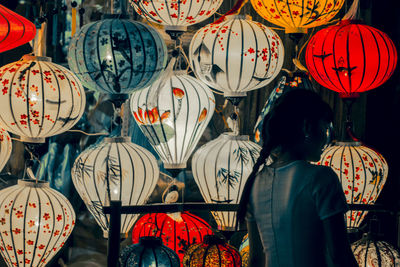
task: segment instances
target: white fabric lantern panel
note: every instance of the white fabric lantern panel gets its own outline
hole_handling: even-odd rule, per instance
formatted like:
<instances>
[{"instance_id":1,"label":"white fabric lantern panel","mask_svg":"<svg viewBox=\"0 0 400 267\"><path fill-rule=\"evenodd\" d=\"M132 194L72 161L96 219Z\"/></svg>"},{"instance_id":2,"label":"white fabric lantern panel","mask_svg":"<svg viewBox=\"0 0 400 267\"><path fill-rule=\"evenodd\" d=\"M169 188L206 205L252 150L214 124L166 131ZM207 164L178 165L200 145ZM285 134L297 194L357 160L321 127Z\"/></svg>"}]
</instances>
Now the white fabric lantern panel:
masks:
<instances>
[{"instance_id":1,"label":"white fabric lantern panel","mask_svg":"<svg viewBox=\"0 0 400 267\"><path fill-rule=\"evenodd\" d=\"M84 90L81 84L77 78L72 72L58 64L52 63L50 58L46 57L37 57L29 55L25 55L21 60L4 66L0 70L0 83L1 87L0 100L1 111L0 116L0 123L6 130L20 136L23 141L32 142L43 142L46 137L53 136L65 132L74 126L82 116L85 108L86 99Z\"/></svg>"},{"instance_id":2,"label":"white fabric lantern panel","mask_svg":"<svg viewBox=\"0 0 400 267\"><path fill-rule=\"evenodd\" d=\"M156 159L149 151L131 142L129 137L115 137L113 138L106 138L100 143L89 147L79 155L74 164L72 170L72 180L77 191L89 210L103 230L104 237L108 239L109 223L109 215L104 215L102 207L110 205L110 201L122 201L122 206L139 205L145 204L148 198L153 191L159 178L159 170ZM121 234L126 237L128 232L135 222L139 215L133 214L121 214Z\"/></svg>"},{"instance_id":3,"label":"white fabric lantern panel","mask_svg":"<svg viewBox=\"0 0 400 267\"><path fill-rule=\"evenodd\" d=\"M156 82L150 87L132 94L131 101L131 111L137 123L144 134L148 139L162 160L165 168L175 168L180 169L186 167L186 163L197 144L200 138L208 124L213 114L215 106L215 99L210 89L202 82L182 72L175 72L175 74L162 81L162 84Z\"/></svg>"},{"instance_id":4,"label":"white fabric lantern panel","mask_svg":"<svg viewBox=\"0 0 400 267\"><path fill-rule=\"evenodd\" d=\"M244 186L261 151L261 147L255 143L250 141L248 136L240 136L229 133L223 133L218 138L207 143L198 149L193 156L192 163L192 170L194 178L206 203L214 203L237 204L239 203ZM234 230L236 223L236 212L225 212L217 211L212 213L218 225L219 229L226 230Z\"/></svg>"},{"instance_id":5,"label":"white fabric lantern panel","mask_svg":"<svg viewBox=\"0 0 400 267\"><path fill-rule=\"evenodd\" d=\"M152 22L158 23L167 26L168 29L186 31L186 27L203 21L213 15L218 9L224 0L165 0L155 0L151 1L145 0L130 0L135 9L138 14Z\"/></svg>"},{"instance_id":6,"label":"white fabric lantern panel","mask_svg":"<svg viewBox=\"0 0 400 267\"><path fill-rule=\"evenodd\" d=\"M381 154L370 148L363 145L359 142L337 142L332 146L328 147L323 153L320 160L317 164L331 167L337 174L341 183L348 203L351 204L374 204L380 193L386 181L388 174L388 164ZM346 216L348 228L357 228L363 220L368 211L362 211L356 210L347 212Z\"/></svg>"},{"instance_id":7,"label":"white fabric lantern panel","mask_svg":"<svg viewBox=\"0 0 400 267\"><path fill-rule=\"evenodd\" d=\"M31 180L18 180L18 184L4 189L0 191L0 246L1 254L8 266L31 266L38 267L47 265L63 246L74 228L75 222L75 213L70 203L62 194L55 190L50 188L48 182Z\"/></svg>"},{"instance_id":8,"label":"white fabric lantern panel","mask_svg":"<svg viewBox=\"0 0 400 267\"><path fill-rule=\"evenodd\" d=\"M195 75L209 86L215 89L222 91L226 97L241 97L245 96L247 91L257 89L267 85L276 77L282 68L284 57L284 49L283 44L280 38L275 32L259 22L256 22L242 16L227 16L228 19L219 23L215 23L207 25L196 32L191 42L189 50L190 63Z\"/></svg>"},{"instance_id":9,"label":"white fabric lantern panel","mask_svg":"<svg viewBox=\"0 0 400 267\"><path fill-rule=\"evenodd\" d=\"M7 131L0 127L0 172L1 172L8 161L10 157L12 150L12 141L10 136Z\"/></svg>"}]
</instances>

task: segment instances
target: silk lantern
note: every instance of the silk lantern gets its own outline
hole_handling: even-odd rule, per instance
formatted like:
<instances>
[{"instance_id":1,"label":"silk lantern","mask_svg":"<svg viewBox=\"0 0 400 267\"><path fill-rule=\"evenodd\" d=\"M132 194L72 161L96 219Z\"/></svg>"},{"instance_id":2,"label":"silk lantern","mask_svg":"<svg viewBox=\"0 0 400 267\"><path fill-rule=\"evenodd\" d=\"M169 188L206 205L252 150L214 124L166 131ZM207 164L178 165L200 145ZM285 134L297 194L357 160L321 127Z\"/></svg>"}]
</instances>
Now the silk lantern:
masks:
<instances>
[{"instance_id":1,"label":"silk lantern","mask_svg":"<svg viewBox=\"0 0 400 267\"><path fill-rule=\"evenodd\" d=\"M318 27L327 24L330 20L334 18L344 4L345 0L319 0L297 1L286 1L264 0L251 0L251 4L258 14L265 19L274 24L284 28L286 33L306 33L308 28Z\"/></svg>"},{"instance_id":2,"label":"silk lantern","mask_svg":"<svg viewBox=\"0 0 400 267\"><path fill-rule=\"evenodd\" d=\"M1 172L8 161L10 157L12 150L12 141L7 131L0 127L0 172Z\"/></svg>"},{"instance_id":3,"label":"silk lantern","mask_svg":"<svg viewBox=\"0 0 400 267\"><path fill-rule=\"evenodd\" d=\"M36 28L34 24L25 18L7 8L0 4L0 53L14 48L22 45L29 42L35 37L36 33Z\"/></svg>"},{"instance_id":4,"label":"silk lantern","mask_svg":"<svg viewBox=\"0 0 400 267\"><path fill-rule=\"evenodd\" d=\"M239 250L242 260L242 267L246 267L250 266L249 263L249 241L248 234L246 234L243 238L242 242L240 245Z\"/></svg>"},{"instance_id":5,"label":"silk lantern","mask_svg":"<svg viewBox=\"0 0 400 267\"><path fill-rule=\"evenodd\" d=\"M246 181L252 170L261 150L260 146L250 141L248 136L242 136L231 133L223 133L218 138L207 143L198 149L193 156L192 163L192 169L193 175L203 197L207 203L221 203L238 204ZM213 211L212 213L220 230L234 230L236 225L236 212L226 211Z\"/></svg>"},{"instance_id":6,"label":"silk lantern","mask_svg":"<svg viewBox=\"0 0 400 267\"><path fill-rule=\"evenodd\" d=\"M199 217L189 212L185 211L186 212L168 213L152 213L143 215L135 224L132 231L132 239L133 243L138 243L140 238L146 236L153 236L161 238L163 242L163 244L176 252L182 261L184 254L190 245L203 242L203 236L212 234L210 225L205 221Z\"/></svg>"},{"instance_id":7,"label":"silk lantern","mask_svg":"<svg viewBox=\"0 0 400 267\"><path fill-rule=\"evenodd\" d=\"M226 17L227 19L221 22L207 25L196 32L190 44L189 50L190 64L196 76L210 87L222 91L225 97L244 97L248 91L263 87L270 83L278 74L282 68L284 56L284 50L282 42L278 35L272 30L260 23L252 21L249 17L235 15Z\"/></svg>"},{"instance_id":8,"label":"silk lantern","mask_svg":"<svg viewBox=\"0 0 400 267\"><path fill-rule=\"evenodd\" d=\"M24 55L20 61L11 63L0 68L0 81L1 85L0 104L2 111L0 114L0 124L8 131L20 136L22 141L31 142L44 142L45 138L65 132L74 126L79 120L84 112L86 100L84 89L78 79L72 72L58 64L52 63L50 58L46 57L37 57L29 55Z\"/></svg>"},{"instance_id":9,"label":"silk lantern","mask_svg":"<svg viewBox=\"0 0 400 267\"><path fill-rule=\"evenodd\" d=\"M331 167L337 174L342 185L346 199L348 204L374 204L380 193L386 181L388 173L388 164L381 154L374 150L368 147L363 145L359 142L337 142L323 151L320 161L316 164ZM357 228L360 224L368 212L355 210L346 212L346 222L348 228Z\"/></svg>"},{"instance_id":10,"label":"silk lantern","mask_svg":"<svg viewBox=\"0 0 400 267\"><path fill-rule=\"evenodd\" d=\"M306 53L306 63L312 77L321 85L339 93L341 97L357 97L358 93L373 89L383 84L393 73L395 69L397 61L397 52L395 46L392 41L384 32L356 21L345 20L336 25L325 28L316 33L312 38L307 46Z\"/></svg>"},{"instance_id":11,"label":"silk lantern","mask_svg":"<svg viewBox=\"0 0 400 267\"><path fill-rule=\"evenodd\" d=\"M126 98L126 94L146 87L156 80L165 67L167 59L167 51L166 46L161 36L154 28L139 22L126 19L121 15L115 15L113 18L111 15L102 20L94 22L84 26L72 38L68 54L68 63L72 71L75 72L85 87L104 93L113 95L117 98Z\"/></svg>"},{"instance_id":12,"label":"silk lantern","mask_svg":"<svg viewBox=\"0 0 400 267\"><path fill-rule=\"evenodd\" d=\"M18 180L18 184L1 190L0 195L0 250L3 257L8 266L33 266L37 267L46 266L63 246L74 228L75 222L75 213L70 203L62 194L55 190L50 188L48 182L32 180Z\"/></svg>"},{"instance_id":13,"label":"silk lantern","mask_svg":"<svg viewBox=\"0 0 400 267\"><path fill-rule=\"evenodd\" d=\"M190 246L183 259L183 267L212 267L216 266L233 267L241 267L241 258L239 253L236 248L226 243L224 239L213 235L208 235L204 237L204 242Z\"/></svg>"},{"instance_id":14,"label":"silk lantern","mask_svg":"<svg viewBox=\"0 0 400 267\"><path fill-rule=\"evenodd\" d=\"M112 138L106 138L101 142L95 145L89 147L79 155L74 164L72 170L72 180L77 191L89 210L103 230L104 237L108 238L109 224L109 215L105 215L102 206L110 206L110 201L122 201L122 206L137 205L141 205L145 203L155 187L159 177L159 169L155 157L147 150L137 145L132 143L128 137L114 137ZM128 232L131 228L139 215L133 214L121 214L121 234L126 237Z\"/></svg>"},{"instance_id":15,"label":"silk lantern","mask_svg":"<svg viewBox=\"0 0 400 267\"><path fill-rule=\"evenodd\" d=\"M215 99L210 89L202 82L182 72L175 72L174 75L168 77L161 84L155 83L150 87L132 94L131 101L131 111L136 121L140 128L160 157L164 164L164 167L170 169L181 169L186 167L186 163L198 142L213 114L215 105Z\"/></svg>"}]
</instances>

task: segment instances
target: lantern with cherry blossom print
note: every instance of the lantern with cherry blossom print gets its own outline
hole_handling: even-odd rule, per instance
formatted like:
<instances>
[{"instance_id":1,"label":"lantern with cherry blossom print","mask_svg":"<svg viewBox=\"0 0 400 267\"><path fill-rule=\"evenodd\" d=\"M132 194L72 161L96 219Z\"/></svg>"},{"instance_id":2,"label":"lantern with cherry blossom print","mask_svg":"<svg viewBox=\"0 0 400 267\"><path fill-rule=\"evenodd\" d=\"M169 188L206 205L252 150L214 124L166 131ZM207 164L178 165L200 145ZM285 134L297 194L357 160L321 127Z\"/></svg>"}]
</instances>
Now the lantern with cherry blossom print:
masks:
<instances>
[{"instance_id":1,"label":"lantern with cherry blossom print","mask_svg":"<svg viewBox=\"0 0 400 267\"><path fill-rule=\"evenodd\" d=\"M168 77L161 84L155 83L150 87L132 94L130 105L132 114L140 128L160 157L164 164L164 167L170 169L181 169L186 167L186 163L205 129L213 114L215 105L215 99L210 89L202 82L186 74L186 72L175 72L174 75Z\"/></svg>"},{"instance_id":2,"label":"lantern with cherry blossom print","mask_svg":"<svg viewBox=\"0 0 400 267\"><path fill-rule=\"evenodd\" d=\"M388 164L381 154L370 148L361 144L360 142L336 142L335 144L325 149L321 156L320 160L317 164L331 167L337 174L341 183L346 197L347 203L352 204L374 204L380 193L386 181L388 173ZM346 212L346 223L348 228L357 228L360 224L368 212L355 210Z\"/></svg>"},{"instance_id":3,"label":"lantern with cherry blossom print","mask_svg":"<svg viewBox=\"0 0 400 267\"><path fill-rule=\"evenodd\" d=\"M393 73L395 69L397 61L397 52L394 43L384 32L356 21L345 20L340 22L340 24L328 27L321 30L314 35L307 46L306 53L306 63L312 77L321 85L331 90L338 92L341 97L357 97L358 93L373 89L384 83Z\"/></svg>"},{"instance_id":4,"label":"lantern with cherry blossom print","mask_svg":"<svg viewBox=\"0 0 400 267\"><path fill-rule=\"evenodd\" d=\"M0 173L8 161L10 157L12 150L12 142L10 136L7 131L0 127Z\"/></svg>"},{"instance_id":5,"label":"lantern with cherry blossom print","mask_svg":"<svg viewBox=\"0 0 400 267\"><path fill-rule=\"evenodd\" d=\"M62 194L55 190L50 188L48 182L32 180L18 180L18 184L4 189L0 191L0 246L1 254L8 266L32 266L37 267L46 266L63 246L74 228L75 222L75 213L70 203Z\"/></svg>"},{"instance_id":6,"label":"lantern with cherry blossom print","mask_svg":"<svg viewBox=\"0 0 400 267\"><path fill-rule=\"evenodd\" d=\"M263 87L271 82L278 74L282 68L284 57L284 50L282 42L278 35L272 30L260 23L252 21L249 17L235 15L233 16L227 16L224 21L207 25L196 32L191 42L189 50L190 62L192 68L196 76L210 87L224 92L224 97L244 97L248 91Z\"/></svg>"},{"instance_id":7,"label":"lantern with cherry blossom print","mask_svg":"<svg viewBox=\"0 0 400 267\"><path fill-rule=\"evenodd\" d=\"M8 131L20 136L22 141L31 142L43 142L46 137L53 136L65 132L75 125L81 117L85 108L86 99L84 90L81 84L75 75L67 69L57 64L51 62L51 59L47 57L37 57L29 55L25 55L21 60L4 66L0 70L0 104L1 108L0 119L0 124Z\"/></svg>"}]
</instances>

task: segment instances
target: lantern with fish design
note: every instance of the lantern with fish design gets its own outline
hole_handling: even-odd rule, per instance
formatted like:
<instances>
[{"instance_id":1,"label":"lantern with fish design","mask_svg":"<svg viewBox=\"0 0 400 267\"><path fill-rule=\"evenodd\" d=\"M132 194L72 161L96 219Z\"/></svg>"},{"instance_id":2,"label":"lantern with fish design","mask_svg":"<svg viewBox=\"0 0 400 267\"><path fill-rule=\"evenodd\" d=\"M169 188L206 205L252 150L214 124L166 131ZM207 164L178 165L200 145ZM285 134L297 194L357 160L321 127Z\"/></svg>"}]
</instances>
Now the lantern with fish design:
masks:
<instances>
[{"instance_id":1,"label":"lantern with fish design","mask_svg":"<svg viewBox=\"0 0 400 267\"><path fill-rule=\"evenodd\" d=\"M148 88L133 93L131 99L131 111L136 121L140 128L160 157L164 164L164 167L170 169L182 169L186 167L186 163L205 129L213 114L215 105L215 99L210 89L202 82L188 75L183 71L177 71L172 75L159 83L157 82Z\"/></svg>"},{"instance_id":2,"label":"lantern with fish design","mask_svg":"<svg viewBox=\"0 0 400 267\"><path fill-rule=\"evenodd\" d=\"M46 137L53 136L65 132L75 125L83 114L85 107L86 99L84 90L79 80L71 71L57 64L51 62L51 58L45 57L37 57L29 55L24 55L20 61L11 63L0 68L0 81L2 85L2 92L0 95L0 105L2 109L0 116L0 124L8 131L20 136L22 141L31 142L43 142Z\"/></svg>"},{"instance_id":3,"label":"lantern with fish design","mask_svg":"<svg viewBox=\"0 0 400 267\"><path fill-rule=\"evenodd\" d=\"M346 199L348 204L374 204L380 193L386 181L388 174L388 164L381 154L359 142L337 142L323 151L320 161L316 164L331 167L337 174L342 185ZM363 220L368 211L362 211L356 210L346 212L346 224L349 229L357 228Z\"/></svg>"}]
</instances>

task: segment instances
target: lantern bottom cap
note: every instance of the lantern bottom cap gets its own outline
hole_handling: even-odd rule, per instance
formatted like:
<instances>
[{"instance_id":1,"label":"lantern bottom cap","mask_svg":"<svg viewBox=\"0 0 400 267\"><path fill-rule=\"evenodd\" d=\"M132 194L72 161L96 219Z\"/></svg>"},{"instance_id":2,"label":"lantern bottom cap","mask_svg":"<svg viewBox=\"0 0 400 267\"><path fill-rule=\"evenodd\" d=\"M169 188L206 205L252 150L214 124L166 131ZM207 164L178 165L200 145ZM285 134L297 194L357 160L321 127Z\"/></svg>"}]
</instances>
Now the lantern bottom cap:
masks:
<instances>
[{"instance_id":1,"label":"lantern bottom cap","mask_svg":"<svg viewBox=\"0 0 400 267\"><path fill-rule=\"evenodd\" d=\"M167 169L184 169L188 166L187 165L186 163L176 163L178 164L170 163L164 163L164 168Z\"/></svg>"},{"instance_id":2,"label":"lantern bottom cap","mask_svg":"<svg viewBox=\"0 0 400 267\"><path fill-rule=\"evenodd\" d=\"M20 136L20 141L26 143L45 143L45 138L41 137L32 137Z\"/></svg>"},{"instance_id":3,"label":"lantern bottom cap","mask_svg":"<svg viewBox=\"0 0 400 267\"><path fill-rule=\"evenodd\" d=\"M285 28L285 32L286 34L291 33L305 33L303 34L307 33L307 28Z\"/></svg>"},{"instance_id":4,"label":"lantern bottom cap","mask_svg":"<svg viewBox=\"0 0 400 267\"><path fill-rule=\"evenodd\" d=\"M123 240L127 238L128 238L128 233L120 233L120 239ZM103 231L103 237L106 239L110 238L109 237L109 232L107 231Z\"/></svg>"},{"instance_id":5,"label":"lantern bottom cap","mask_svg":"<svg viewBox=\"0 0 400 267\"><path fill-rule=\"evenodd\" d=\"M241 98L242 97L246 97L247 93L245 92L224 92L224 97L234 98L235 97Z\"/></svg>"},{"instance_id":6,"label":"lantern bottom cap","mask_svg":"<svg viewBox=\"0 0 400 267\"><path fill-rule=\"evenodd\" d=\"M227 226L222 226L218 225L218 230L223 231L236 231L236 228L235 227Z\"/></svg>"},{"instance_id":7,"label":"lantern bottom cap","mask_svg":"<svg viewBox=\"0 0 400 267\"><path fill-rule=\"evenodd\" d=\"M165 31L171 31L186 32L187 30L187 26L179 25L165 25L164 28Z\"/></svg>"}]
</instances>

